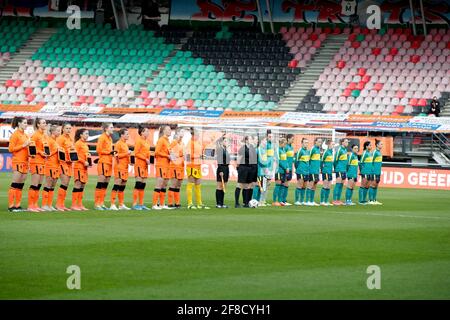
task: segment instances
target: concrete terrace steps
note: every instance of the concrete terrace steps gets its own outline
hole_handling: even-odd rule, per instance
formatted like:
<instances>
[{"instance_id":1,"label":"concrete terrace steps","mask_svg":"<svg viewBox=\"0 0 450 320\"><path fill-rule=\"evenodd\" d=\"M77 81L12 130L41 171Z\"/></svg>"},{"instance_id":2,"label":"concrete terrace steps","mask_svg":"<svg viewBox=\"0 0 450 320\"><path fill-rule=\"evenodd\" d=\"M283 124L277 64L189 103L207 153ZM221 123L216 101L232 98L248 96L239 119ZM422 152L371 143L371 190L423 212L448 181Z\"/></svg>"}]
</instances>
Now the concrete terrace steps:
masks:
<instances>
[{"instance_id":1,"label":"concrete terrace steps","mask_svg":"<svg viewBox=\"0 0 450 320\"><path fill-rule=\"evenodd\" d=\"M2 68L0 70L0 83L3 84L7 80L11 79L12 75L24 64L26 60L30 59L33 54L47 41L58 31L54 28L42 28L35 31L30 37L30 39L19 48L17 53L12 56L10 61Z\"/></svg>"},{"instance_id":2,"label":"concrete terrace steps","mask_svg":"<svg viewBox=\"0 0 450 320\"><path fill-rule=\"evenodd\" d=\"M329 63L342 46L349 35L341 35L329 35L322 44L315 55L305 69L305 72L301 74L288 90L285 95L285 96L280 102L278 106L278 110L287 111L295 111L298 105L306 95L325 68L327 67Z\"/></svg>"}]
</instances>

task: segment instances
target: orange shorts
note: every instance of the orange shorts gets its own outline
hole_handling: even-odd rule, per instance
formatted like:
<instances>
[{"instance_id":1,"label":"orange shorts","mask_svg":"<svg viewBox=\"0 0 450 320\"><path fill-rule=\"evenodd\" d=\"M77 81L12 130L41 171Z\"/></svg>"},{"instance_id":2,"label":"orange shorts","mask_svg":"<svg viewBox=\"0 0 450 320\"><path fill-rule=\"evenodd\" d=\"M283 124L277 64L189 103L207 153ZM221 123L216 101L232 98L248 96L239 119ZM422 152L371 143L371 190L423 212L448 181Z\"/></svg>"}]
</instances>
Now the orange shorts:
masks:
<instances>
[{"instance_id":1,"label":"orange shorts","mask_svg":"<svg viewBox=\"0 0 450 320\"><path fill-rule=\"evenodd\" d=\"M116 167L114 170L114 176L116 179L120 179L125 181L128 180L128 175L129 177L128 170L129 169L121 168Z\"/></svg>"},{"instance_id":2,"label":"orange shorts","mask_svg":"<svg viewBox=\"0 0 450 320\"><path fill-rule=\"evenodd\" d=\"M135 165L134 168L135 173L135 177L146 178L148 178L148 166Z\"/></svg>"},{"instance_id":3,"label":"orange shorts","mask_svg":"<svg viewBox=\"0 0 450 320\"><path fill-rule=\"evenodd\" d=\"M169 179L170 177L169 167L159 167L157 166L155 167L156 171L156 177L165 179Z\"/></svg>"},{"instance_id":4,"label":"orange shorts","mask_svg":"<svg viewBox=\"0 0 450 320\"><path fill-rule=\"evenodd\" d=\"M73 175L72 164L73 163L61 162L60 163L60 173L70 177Z\"/></svg>"},{"instance_id":5,"label":"orange shorts","mask_svg":"<svg viewBox=\"0 0 450 320\"><path fill-rule=\"evenodd\" d=\"M36 174L43 175L44 173L44 164L30 164L30 170L31 174Z\"/></svg>"},{"instance_id":6,"label":"orange shorts","mask_svg":"<svg viewBox=\"0 0 450 320\"><path fill-rule=\"evenodd\" d=\"M106 177L111 177L112 173L112 164L102 163L98 163L97 167L98 175L102 175Z\"/></svg>"},{"instance_id":7,"label":"orange shorts","mask_svg":"<svg viewBox=\"0 0 450 320\"><path fill-rule=\"evenodd\" d=\"M12 165L13 171L16 171L22 174L27 174L29 170L29 168L28 163L13 163Z\"/></svg>"},{"instance_id":8,"label":"orange shorts","mask_svg":"<svg viewBox=\"0 0 450 320\"><path fill-rule=\"evenodd\" d=\"M170 167L169 171L169 175L170 179L184 180L184 167Z\"/></svg>"},{"instance_id":9,"label":"orange shorts","mask_svg":"<svg viewBox=\"0 0 450 320\"><path fill-rule=\"evenodd\" d=\"M76 181L80 181L81 183L86 184L88 181L88 174L87 170L84 170L76 168L74 170L74 180Z\"/></svg>"},{"instance_id":10,"label":"orange shorts","mask_svg":"<svg viewBox=\"0 0 450 320\"><path fill-rule=\"evenodd\" d=\"M44 175L47 177L51 177L53 179L58 179L60 176L60 171L58 167L49 167L45 166L44 169Z\"/></svg>"}]
</instances>

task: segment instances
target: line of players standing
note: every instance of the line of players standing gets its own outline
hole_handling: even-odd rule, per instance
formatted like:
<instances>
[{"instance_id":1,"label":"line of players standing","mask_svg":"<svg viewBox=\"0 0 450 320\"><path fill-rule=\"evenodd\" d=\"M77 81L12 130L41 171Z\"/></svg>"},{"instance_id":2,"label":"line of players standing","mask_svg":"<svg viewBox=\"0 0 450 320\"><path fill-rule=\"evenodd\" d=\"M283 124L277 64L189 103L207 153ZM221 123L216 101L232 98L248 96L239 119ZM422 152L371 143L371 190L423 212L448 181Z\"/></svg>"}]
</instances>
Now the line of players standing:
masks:
<instances>
[{"instance_id":1,"label":"line of players standing","mask_svg":"<svg viewBox=\"0 0 450 320\"><path fill-rule=\"evenodd\" d=\"M352 200L355 186L358 179L358 171L361 178L361 186L359 190L359 204L382 205L377 199L378 187L380 182L383 157L381 152L382 142L376 139L374 147L369 140L364 143L361 158L358 157L359 147L355 145L350 146L352 151L348 152L349 139L343 138L333 154L334 143L331 139L325 141L321 138L315 138L313 148L308 149L309 143L308 138L302 138L301 147L296 153L293 146L294 134L289 134L279 139L277 148L274 144L272 131L268 131L265 136L258 138L246 135L238 152L237 161L238 182L234 194L236 208L245 207L267 206L266 197L271 182L275 181L271 206L287 206L292 205L287 201L289 185L295 173L297 179L295 191L295 205L315 206L350 205L356 205ZM224 134L217 142L216 151L218 165L217 169L216 208L228 208L224 203L224 191L229 178L229 170L228 166L230 162L229 143ZM320 203L315 203L315 192L321 176L323 184L320 195ZM332 203L330 199L333 177L333 172L336 178ZM345 181L347 181L345 196L345 202L341 201ZM242 192L243 205L239 204Z\"/></svg>"}]
</instances>

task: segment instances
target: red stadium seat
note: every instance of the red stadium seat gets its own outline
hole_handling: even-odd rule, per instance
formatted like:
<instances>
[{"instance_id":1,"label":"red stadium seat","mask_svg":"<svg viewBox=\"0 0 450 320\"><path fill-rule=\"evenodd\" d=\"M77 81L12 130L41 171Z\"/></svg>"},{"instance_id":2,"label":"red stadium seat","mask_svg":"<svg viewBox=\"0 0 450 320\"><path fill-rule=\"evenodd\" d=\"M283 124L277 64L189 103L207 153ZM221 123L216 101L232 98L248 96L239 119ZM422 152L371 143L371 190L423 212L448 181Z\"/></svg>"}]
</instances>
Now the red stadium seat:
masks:
<instances>
[{"instance_id":1,"label":"red stadium seat","mask_svg":"<svg viewBox=\"0 0 450 320\"><path fill-rule=\"evenodd\" d=\"M342 94L342 96L347 97L349 97L351 94L351 89L345 89Z\"/></svg>"},{"instance_id":2,"label":"red stadium seat","mask_svg":"<svg viewBox=\"0 0 450 320\"><path fill-rule=\"evenodd\" d=\"M401 105L397 105L395 108L394 112L399 114L402 113L403 113L405 106Z\"/></svg>"},{"instance_id":3,"label":"red stadium seat","mask_svg":"<svg viewBox=\"0 0 450 320\"><path fill-rule=\"evenodd\" d=\"M53 80L54 80L55 76L54 74L48 74L45 78L45 80L49 82Z\"/></svg>"},{"instance_id":4,"label":"red stadium seat","mask_svg":"<svg viewBox=\"0 0 450 320\"><path fill-rule=\"evenodd\" d=\"M366 75L363 76L361 81L365 83L369 82L371 78L371 76L370 76L366 74Z\"/></svg>"},{"instance_id":5,"label":"red stadium seat","mask_svg":"<svg viewBox=\"0 0 450 320\"><path fill-rule=\"evenodd\" d=\"M347 89L354 90L355 89L357 84L354 82L350 82L348 86L347 85Z\"/></svg>"},{"instance_id":6,"label":"red stadium seat","mask_svg":"<svg viewBox=\"0 0 450 320\"><path fill-rule=\"evenodd\" d=\"M375 83L373 89L379 91L383 88L383 83Z\"/></svg>"},{"instance_id":7,"label":"red stadium seat","mask_svg":"<svg viewBox=\"0 0 450 320\"><path fill-rule=\"evenodd\" d=\"M22 84L22 80L15 80L13 84L14 85L12 86L17 88L21 86Z\"/></svg>"},{"instance_id":8,"label":"red stadium seat","mask_svg":"<svg viewBox=\"0 0 450 320\"><path fill-rule=\"evenodd\" d=\"M5 82L5 86L8 87L12 87L14 82L14 80L10 80L12 79L8 80Z\"/></svg>"},{"instance_id":9,"label":"red stadium seat","mask_svg":"<svg viewBox=\"0 0 450 320\"><path fill-rule=\"evenodd\" d=\"M35 89L31 88L26 88L24 91L24 93L27 95L29 95L34 92L32 91Z\"/></svg>"},{"instance_id":10,"label":"red stadium seat","mask_svg":"<svg viewBox=\"0 0 450 320\"><path fill-rule=\"evenodd\" d=\"M409 105L413 106L417 106L418 104L418 99L415 98L411 98L409 101Z\"/></svg>"},{"instance_id":11,"label":"red stadium seat","mask_svg":"<svg viewBox=\"0 0 450 320\"><path fill-rule=\"evenodd\" d=\"M394 56L398 54L398 49L394 47L395 48L391 48L389 52L390 55Z\"/></svg>"},{"instance_id":12,"label":"red stadium seat","mask_svg":"<svg viewBox=\"0 0 450 320\"><path fill-rule=\"evenodd\" d=\"M314 41L318 39L318 35L314 33L312 34L311 34L309 38L310 38L310 40Z\"/></svg>"},{"instance_id":13,"label":"red stadium seat","mask_svg":"<svg viewBox=\"0 0 450 320\"><path fill-rule=\"evenodd\" d=\"M57 83L56 88L57 88L61 89L65 87L65 82L61 81Z\"/></svg>"},{"instance_id":14,"label":"red stadium seat","mask_svg":"<svg viewBox=\"0 0 450 320\"><path fill-rule=\"evenodd\" d=\"M420 56L416 55L412 55L410 58L410 62L414 63L418 63L420 60Z\"/></svg>"},{"instance_id":15,"label":"red stadium seat","mask_svg":"<svg viewBox=\"0 0 450 320\"><path fill-rule=\"evenodd\" d=\"M337 62L337 66L339 69L343 69L345 67L346 63L345 61L341 60L340 60Z\"/></svg>"},{"instance_id":16,"label":"red stadium seat","mask_svg":"<svg viewBox=\"0 0 450 320\"><path fill-rule=\"evenodd\" d=\"M354 42L356 40L357 36L354 32L353 34L350 34L348 38L348 39L350 42Z\"/></svg>"},{"instance_id":17,"label":"red stadium seat","mask_svg":"<svg viewBox=\"0 0 450 320\"><path fill-rule=\"evenodd\" d=\"M427 102L426 99L422 99L424 98L420 99L419 98L417 105L418 106L423 107L427 106Z\"/></svg>"},{"instance_id":18,"label":"red stadium seat","mask_svg":"<svg viewBox=\"0 0 450 320\"><path fill-rule=\"evenodd\" d=\"M366 74L366 69L364 68L359 68L358 71L358 75L362 77L363 76Z\"/></svg>"},{"instance_id":19,"label":"red stadium seat","mask_svg":"<svg viewBox=\"0 0 450 320\"><path fill-rule=\"evenodd\" d=\"M381 48L373 48L372 50L372 54L376 56L378 56L381 52Z\"/></svg>"},{"instance_id":20,"label":"red stadium seat","mask_svg":"<svg viewBox=\"0 0 450 320\"><path fill-rule=\"evenodd\" d=\"M365 84L365 82L361 81L356 85L356 89L361 90L364 88Z\"/></svg>"},{"instance_id":21,"label":"red stadium seat","mask_svg":"<svg viewBox=\"0 0 450 320\"><path fill-rule=\"evenodd\" d=\"M351 47L356 49L360 47L361 45L362 44L358 41L354 41L353 43L352 41Z\"/></svg>"},{"instance_id":22,"label":"red stadium seat","mask_svg":"<svg viewBox=\"0 0 450 320\"><path fill-rule=\"evenodd\" d=\"M296 68L298 64L298 61L294 59L293 58L290 62L289 60L288 67L292 68Z\"/></svg>"}]
</instances>

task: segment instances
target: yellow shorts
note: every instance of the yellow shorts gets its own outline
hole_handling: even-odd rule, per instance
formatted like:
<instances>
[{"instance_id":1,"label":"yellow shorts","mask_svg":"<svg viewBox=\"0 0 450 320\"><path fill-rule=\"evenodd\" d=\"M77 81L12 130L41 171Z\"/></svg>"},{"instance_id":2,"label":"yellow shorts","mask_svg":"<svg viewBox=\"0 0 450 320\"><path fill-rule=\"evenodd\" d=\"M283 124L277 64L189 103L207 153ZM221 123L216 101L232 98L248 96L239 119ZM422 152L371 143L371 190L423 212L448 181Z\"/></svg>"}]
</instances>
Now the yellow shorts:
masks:
<instances>
[{"instance_id":1,"label":"yellow shorts","mask_svg":"<svg viewBox=\"0 0 450 320\"><path fill-rule=\"evenodd\" d=\"M202 178L202 176L201 169L197 168L186 167L187 176L190 177L192 176L193 178L198 179Z\"/></svg>"},{"instance_id":2,"label":"yellow shorts","mask_svg":"<svg viewBox=\"0 0 450 320\"><path fill-rule=\"evenodd\" d=\"M58 167L44 167L44 175L53 179L58 179L60 176L60 171Z\"/></svg>"}]
</instances>

